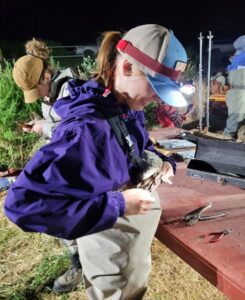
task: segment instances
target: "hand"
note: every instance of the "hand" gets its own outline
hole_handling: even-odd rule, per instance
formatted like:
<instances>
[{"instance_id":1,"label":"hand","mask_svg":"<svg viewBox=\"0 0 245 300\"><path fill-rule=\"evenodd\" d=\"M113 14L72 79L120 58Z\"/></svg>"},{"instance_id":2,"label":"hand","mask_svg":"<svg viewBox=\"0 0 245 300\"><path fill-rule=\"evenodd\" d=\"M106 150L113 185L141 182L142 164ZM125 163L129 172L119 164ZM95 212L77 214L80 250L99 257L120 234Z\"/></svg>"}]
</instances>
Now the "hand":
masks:
<instances>
[{"instance_id":1,"label":"hand","mask_svg":"<svg viewBox=\"0 0 245 300\"><path fill-rule=\"evenodd\" d=\"M152 203L155 202L155 198L152 196L150 192L143 189L138 188L134 188L132 189L128 189L122 192L123 196L125 200L125 215L131 215L146 214L150 209L151 211Z\"/></svg>"},{"instance_id":2,"label":"hand","mask_svg":"<svg viewBox=\"0 0 245 300\"><path fill-rule=\"evenodd\" d=\"M43 131L43 126L47 121L43 119L44 120L33 120L25 124L27 125L23 127L23 131L26 132L34 132L40 135L42 135Z\"/></svg>"},{"instance_id":3,"label":"hand","mask_svg":"<svg viewBox=\"0 0 245 300\"><path fill-rule=\"evenodd\" d=\"M171 164L171 163L166 161L165 163L164 161L161 172L159 176L161 180L161 182L166 182L164 183L172 184L172 178L174 175L173 168Z\"/></svg>"}]
</instances>

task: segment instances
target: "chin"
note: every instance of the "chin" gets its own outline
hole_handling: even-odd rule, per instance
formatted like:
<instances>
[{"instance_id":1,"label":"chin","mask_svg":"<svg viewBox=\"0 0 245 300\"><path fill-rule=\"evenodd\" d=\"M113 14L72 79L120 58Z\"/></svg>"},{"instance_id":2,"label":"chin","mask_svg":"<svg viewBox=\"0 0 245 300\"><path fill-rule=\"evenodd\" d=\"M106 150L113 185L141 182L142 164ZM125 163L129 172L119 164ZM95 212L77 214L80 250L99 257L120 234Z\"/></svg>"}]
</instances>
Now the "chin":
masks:
<instances>
[{"instance_id":1,"label":"chin","mask_svg":"<svg viewBox=\"0 0 245 300\"><path fill-rule=\"evenodd\" d=\"M142 107L141 107L135 110L138 111L143 111L144 110L144 106Z\"/></svg>"},{"instance_id":2,"label":"chin","mask_svg":"<svg viewBox=\"0 0 245 300\"><path fill-rule=\"evenodd\" d=\"M136 111L140 111L144 110L144 106L131 106L130 108Z\"/></svg>"}]
</instances>

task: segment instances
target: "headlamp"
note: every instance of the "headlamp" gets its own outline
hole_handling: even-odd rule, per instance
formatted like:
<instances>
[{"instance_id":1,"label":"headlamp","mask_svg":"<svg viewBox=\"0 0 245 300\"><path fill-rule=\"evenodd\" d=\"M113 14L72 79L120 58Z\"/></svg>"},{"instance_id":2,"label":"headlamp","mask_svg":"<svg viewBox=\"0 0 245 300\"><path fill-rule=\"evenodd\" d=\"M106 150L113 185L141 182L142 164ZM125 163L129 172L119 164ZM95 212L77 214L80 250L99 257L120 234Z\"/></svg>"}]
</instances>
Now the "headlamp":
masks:
<instances>
[{"instance_id":1,"label":"headlamp","mask_svg":"<svg viewBox=\"0 0 245 300\"><path fill-rule=\"evenodd\" d=\"M189 95L193 94L195 91L195 87L192 80L188 81L183 81L179 82L179 90L182 94Z\"/></svg>"}]
</instances>

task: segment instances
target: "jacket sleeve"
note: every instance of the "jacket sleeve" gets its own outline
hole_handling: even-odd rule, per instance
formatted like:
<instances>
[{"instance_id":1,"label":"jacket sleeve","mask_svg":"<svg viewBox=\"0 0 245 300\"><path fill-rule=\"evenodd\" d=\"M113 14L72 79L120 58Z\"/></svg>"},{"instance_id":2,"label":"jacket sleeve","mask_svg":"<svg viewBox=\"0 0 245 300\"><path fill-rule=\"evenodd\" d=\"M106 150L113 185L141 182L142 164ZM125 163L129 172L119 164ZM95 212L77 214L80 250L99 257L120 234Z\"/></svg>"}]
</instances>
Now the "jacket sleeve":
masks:
<instances>
[{"instance_id":1,"label":"jacket sleeve","mask_svg":"<svg viewBox=\"0 0 245 300\"><path fill-rule=\"evenodd\" d=\"M240 68L244 68L245 64L245 51L242 51L242 52L234 56L230 65L227 66L227 71L229 71L236 70Z\"/></svg>"},{"instance_id":2,"label":"jacket sleeve","mask_svg":"<svg viewBox=\"0 0 245 300\"><path fill-rule=\"evenodd\" d=\"M90 148L92 143L86 140L83 130L77 129L60 133L54 136L51 142L40 149L26 166L8 192L4 206L6 216L13 222L25 231L32 232L40 232L61 238L69 239L73 239L113 227L118 217L124 215L125 203L122 194L113 190L112 178L110 174L108 166L104 166L101 162L104 154L95 153L95 150Z\"/></svg>"}]
</instances>

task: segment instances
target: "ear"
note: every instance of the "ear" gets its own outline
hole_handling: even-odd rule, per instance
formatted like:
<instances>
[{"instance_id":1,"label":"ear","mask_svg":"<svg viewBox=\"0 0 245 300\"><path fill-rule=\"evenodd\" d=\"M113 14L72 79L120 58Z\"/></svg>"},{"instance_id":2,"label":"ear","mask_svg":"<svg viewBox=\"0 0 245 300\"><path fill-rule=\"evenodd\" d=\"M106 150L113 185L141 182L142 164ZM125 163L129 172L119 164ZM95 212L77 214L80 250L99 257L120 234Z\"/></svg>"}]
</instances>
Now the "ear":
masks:
<instances>
[{"instance_id":1,"label":"ear","mask_svg":"<svg viewBox=\"0 0 245 300\"><path fill-rule=\"evenodd\" d=\"M123 74L126 76L131 76L132 74L132 64L127 60L126 59L123 63Z\"/></svg>"}]
</instances>

